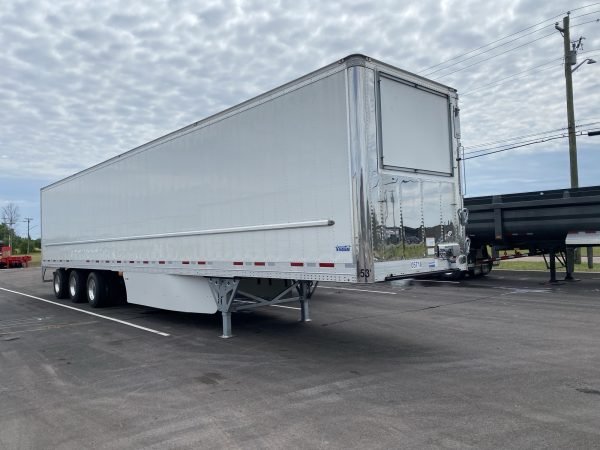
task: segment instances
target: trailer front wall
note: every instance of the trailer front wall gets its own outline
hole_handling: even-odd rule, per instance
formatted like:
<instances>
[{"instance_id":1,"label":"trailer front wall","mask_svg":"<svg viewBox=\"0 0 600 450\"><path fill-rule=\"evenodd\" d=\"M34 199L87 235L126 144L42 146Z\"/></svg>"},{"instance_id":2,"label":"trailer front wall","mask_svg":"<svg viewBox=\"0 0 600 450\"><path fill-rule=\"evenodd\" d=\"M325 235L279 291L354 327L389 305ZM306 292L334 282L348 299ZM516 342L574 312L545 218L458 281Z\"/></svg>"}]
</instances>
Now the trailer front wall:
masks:
<instances>
[{"instance_id":1,"label":"trailer front wall","mask_svg":"<svg viewBox=\"0 0 600 450\"><path fill-rule=\"evenodd\" d=\"M345 71L339 70L295 88L212 120L167 136L41 190L44 264L49 267L109 265L116 267L153 267L157 270L184 270L221 276L266 276L280 278L355 280L356 269L350 249L353 243L348 141L347 89Z\"/></svg>"}]
</instances>

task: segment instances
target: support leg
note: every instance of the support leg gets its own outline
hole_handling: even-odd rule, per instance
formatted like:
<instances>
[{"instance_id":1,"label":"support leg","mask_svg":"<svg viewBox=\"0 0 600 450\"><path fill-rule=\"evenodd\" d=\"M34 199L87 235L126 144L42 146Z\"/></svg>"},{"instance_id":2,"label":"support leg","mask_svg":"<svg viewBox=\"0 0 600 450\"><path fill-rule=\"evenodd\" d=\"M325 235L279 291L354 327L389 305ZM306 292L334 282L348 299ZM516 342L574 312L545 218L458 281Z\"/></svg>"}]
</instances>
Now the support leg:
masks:
<instances>
[{"instance_id":1,"label":"support leg","mask_svg":"<svg viewBox=\"0 0 600 450\"><path fill-rule=\"evenodd\" d=\"M565 254L565 267L566 273L565 280L569 281L573 281L574 279L573 275L572 275L574 271L575 255L575 249L573 248L567 248Z\"/></svg>"},{"instance_id":2,"label":"support leg","mask_svg":"<svg viewBox=\"0 0 600 450\"><path fill-rule=\"evenodd\" d=\"M223 326L223 332L221 336L220 337L225 339L233 337L232 331L231 318L231 312L227 311L228 312L224 311L220 314L222 314Z\"/></svg>"},{"instance_id":3,"label":"support leg","mask_svg":"<svg viewBox=\"0 0 600 450\"><path fill-rule=\"evenodd\" d=\"M231 317L233 304L239 284L239 280L222 278L208 278L209 284L217 305L217 309L222 312L223 329L221 337L224 338L229 338L233 337L232 330Z\"/></svg>"},{"instance_id":4,"label":"support leg","mask_svg":"<svg viewBox=\"0 0 600 450\"><path fill-rule=\"evenodd\" d=\"M550 283L557 283L556 276L556 254L554 249L551 249L549 253L550 265L549 270L550 268Z\"/></svg>"},{"instance_id":5,"label":"support leg","mask_svg":"<svg viewBox=\"0 0 600 450\"><path fill-rule=\"evenodd\" d=\"M310 318L309 299L305 299L300 301L301 305L301 321L304 322L309 322L313 319Z\"/></svg>"},{"instance_id":6,"label":"support leg","mask_svg":"<svg viewBox=\"0 0 600 450\"><path fill-rule=\"evenodd\" d=\"M301 316L300 320L303 322L311 322L310 313L309 301L311 294L311 282L300 282L299 287L300 306L301 310Z\"/></svg>"}]
</instances>

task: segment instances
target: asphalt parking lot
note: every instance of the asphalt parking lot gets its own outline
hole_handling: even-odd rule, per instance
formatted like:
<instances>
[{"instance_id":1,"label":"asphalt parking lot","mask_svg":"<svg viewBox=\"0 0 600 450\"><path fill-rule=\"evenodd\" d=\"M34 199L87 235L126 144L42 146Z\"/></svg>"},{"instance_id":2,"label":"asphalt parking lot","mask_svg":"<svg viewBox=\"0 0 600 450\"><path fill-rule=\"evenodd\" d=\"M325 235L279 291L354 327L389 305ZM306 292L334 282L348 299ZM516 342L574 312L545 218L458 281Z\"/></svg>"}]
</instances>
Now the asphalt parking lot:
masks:
<instances>
[{"instance_id":1,"label":"asphalt parking lot","mask_svg":"<svg viewBox=\"0 0 600 450\"><path fill-rule=\"evenodd\" d=\"M271 307L233 316L234 339L220 339L221 316L175 313L131 305L92 311L149 329L138 328L61 307L39 299L54 301L50 283L42 283L39 269L0 270L0 287L40 298L36 299L0 289L0 448L244 448L599 448L600 440L600 274L580 274L581 281L549 286L546 273L497 271L485 278L452 282L417 282L411 285L325 285L317 290L311 303L312 323L299 323L297 309ZM73 305L89 312L87 305Z\"/></svg>"}]
</instances>

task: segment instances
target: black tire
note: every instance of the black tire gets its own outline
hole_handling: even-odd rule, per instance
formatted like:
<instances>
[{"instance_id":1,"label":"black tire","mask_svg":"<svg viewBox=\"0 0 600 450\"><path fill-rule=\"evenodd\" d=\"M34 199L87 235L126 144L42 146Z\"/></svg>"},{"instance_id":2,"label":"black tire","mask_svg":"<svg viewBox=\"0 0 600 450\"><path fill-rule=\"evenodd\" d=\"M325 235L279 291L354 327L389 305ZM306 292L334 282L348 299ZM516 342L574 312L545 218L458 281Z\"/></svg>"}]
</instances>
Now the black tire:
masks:
<instances>
[{"instance_id":1,"label":"black tire","mask_svg":"<svg viewBox=\"0 0 600 450\"><path fill-rule=\"evenodd\" d=\"M489 262L489 263L482 265L481 271L481 275L484 276L488 275L492 270L493 265L492 262Z\"/></svg>"},{"instance_id":2,"label":"black tire","mask_svg":"<svg viewBox=\"0 0 600 450\"><path fill-rule=\"evenodd\" d=\"M91 272L87 279L86 287L87 300L91 307L96 308L107 306L109 299L109 277L105 274L101 272Z\"/></svg>"},{"instance_id":3,"label":"black tire","mask_svg":"<svg viewBox=\"0 0 600 450\"><path fill-rule=\"evenodd\" d=\"M450 280L453 281L458 281L464 279L464 278L466 274L464 271L454 271L450 274L445 276Z\"/></svg>"},{"instance_id":4,"label":"black tire","mask_svg":"<svg viewBox=\"0 0 600 450\"><path fill-rule=\"evenodd\" d=\"M67 272L63 269L59 269L54 272L53 277L53 286L55 297L58 299L65 299L69 297L69 291L68 276Z\"/></svg>"},{"instance_id":5,"label":"black tire","mask_svg":"<svg viewBox=\"0 0 600 450\"><path fill-rule=\"evenodd\" d=\"M69 274L69 280L68 284L69 296L73 303L80 303L86 301L86 293L85 272L80 270L71 270Z\"/></svg>"}]
</instances>

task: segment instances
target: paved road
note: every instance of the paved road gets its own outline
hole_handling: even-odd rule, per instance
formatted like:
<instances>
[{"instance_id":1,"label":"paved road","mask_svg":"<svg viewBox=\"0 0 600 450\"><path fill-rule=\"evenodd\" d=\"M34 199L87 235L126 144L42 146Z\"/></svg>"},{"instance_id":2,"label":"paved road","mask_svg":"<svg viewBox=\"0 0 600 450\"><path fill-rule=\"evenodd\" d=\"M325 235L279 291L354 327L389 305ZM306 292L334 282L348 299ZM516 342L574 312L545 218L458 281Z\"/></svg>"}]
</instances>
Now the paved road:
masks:
<instances>
[{"instance_id":1,"label":"paved road","mask_svg":"<svg viewBox=\"0 0 600 450\"><path fill-rule=\"evenodd\" d=\"M219 340L220 317L166 312L133 305L93 311L165 333L168 337L5 291L0 290L0 448L277 448L599 448L600 436L600 275L586 274L580 282L553 286L545 284L546 273L501 272L484 279L463 280L459 283L418 283L402 286L379 285L366 288L385 292L365 292L331 284L317 291L312 302L313 323L297 323L298 310L272 307L234 316L235 339ZM0 270L0 287L52 300L50 283L41 283L38 269Z\"/></svg>"}]
</instances>

